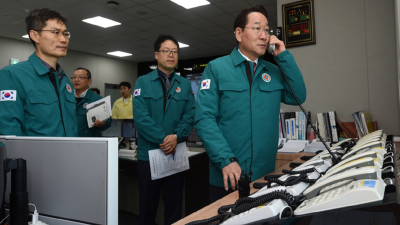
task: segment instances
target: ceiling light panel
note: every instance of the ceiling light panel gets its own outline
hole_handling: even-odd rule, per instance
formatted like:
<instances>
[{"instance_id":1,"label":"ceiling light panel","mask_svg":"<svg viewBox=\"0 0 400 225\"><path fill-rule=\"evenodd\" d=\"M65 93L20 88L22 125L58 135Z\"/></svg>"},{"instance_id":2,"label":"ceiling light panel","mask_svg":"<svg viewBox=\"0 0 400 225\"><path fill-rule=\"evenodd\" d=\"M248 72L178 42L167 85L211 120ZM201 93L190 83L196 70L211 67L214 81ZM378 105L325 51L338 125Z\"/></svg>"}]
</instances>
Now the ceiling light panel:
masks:
<instances>
[{"instance_id":1,"label":"ceiling light panel","mask_svg":"<svg viewBox=\"0 0 400 225\"><path fill-rule=\"evenodd\" d=\"M179 48L182 48L189 47L189 45L182 43L178 42L179 46Z\"/></svg>"},{"instance_id":2,"label":"ceiling light panel","mask_svg":"<svg viewBox=\"0 0 400 225\"><path fill-rule=\"evenodd\" d=\"M22 36L24 38L25 38L29 39L29 35L27 34Z\"/></svg>"},{"instance_id":3,"label":"ceiling light panel","mask_svg":"<svg viewBox=\"0 0 400 225\"><path fill-rule=\"evenodd\" d=\"M187 9L193 8L201 6L210 4L210 2L206 0L170 0L173 2Z\"/></svg>"},{"instance_id":4,"label":"ceiling light panel","mask_svg":"<svg viewBox=\"0 0 400 225\"><path fill-rule=\"evenodd\" d=\"M107 54L119 57L125 57L133 55L130 53L128 53L120 51L116 51L112 52L108 52Z\"/></svg>"},{"instance_id":5,"label":"ceiling light panel","mask_svg":"<svg viewBox=\"0 0 400 225\"><path fill-rule=\"evenodd\" d=\"M111 27L114 26L121 25L121 23L105 18L104 18L100 16L96 16L98 17L89 18L81 21L94 25L99 26L105 28Z\"/></svg>"}]
</instances>

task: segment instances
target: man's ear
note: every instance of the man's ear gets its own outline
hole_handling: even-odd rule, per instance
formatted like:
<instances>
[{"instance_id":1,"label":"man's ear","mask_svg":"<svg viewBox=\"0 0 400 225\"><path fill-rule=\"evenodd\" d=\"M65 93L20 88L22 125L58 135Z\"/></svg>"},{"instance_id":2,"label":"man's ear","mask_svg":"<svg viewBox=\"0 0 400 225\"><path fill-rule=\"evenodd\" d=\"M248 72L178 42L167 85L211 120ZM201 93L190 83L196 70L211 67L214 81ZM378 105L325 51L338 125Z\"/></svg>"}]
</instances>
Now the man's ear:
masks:
<instances>
[{"instance_id":1,"label":"man's ear","mask_svg":"<svg viewBox=\"0 0 400 225\"><path fill-rule=\"evenodd\" d=\"M158 53L160 52L155 52L155 59L159 60L158 59Z\"/></svg>"},{"instance_id":2,"label":"man's ear","mask_svg":"<svg viewBox=\"0 0 400 225\"><path fill-rule=\"evenodd\" d=\"M90 86L92 83L92 79L89 79L88 85Z\"/></svg>"},{"instance_id":3,"label":"man's ear","mask_svg":"<svg viewBox=\"0 0 400 225\"><path fill-rule=\"evenodd\" d=\"M242 38L243 32L242 28L237 27L235 30L235 35L238 42L240 43Z\"/></svg>"},{"instance_id":4,"label":"man's ear","mask_svg":"<svg viewBox=\"0 0 400 225\"><path fill-rule=\"evenodd\" d=\"M29 35L32 40L36 43L39 43L39 33L33 30L30 30Z\"/></svg>"}]
</instances>

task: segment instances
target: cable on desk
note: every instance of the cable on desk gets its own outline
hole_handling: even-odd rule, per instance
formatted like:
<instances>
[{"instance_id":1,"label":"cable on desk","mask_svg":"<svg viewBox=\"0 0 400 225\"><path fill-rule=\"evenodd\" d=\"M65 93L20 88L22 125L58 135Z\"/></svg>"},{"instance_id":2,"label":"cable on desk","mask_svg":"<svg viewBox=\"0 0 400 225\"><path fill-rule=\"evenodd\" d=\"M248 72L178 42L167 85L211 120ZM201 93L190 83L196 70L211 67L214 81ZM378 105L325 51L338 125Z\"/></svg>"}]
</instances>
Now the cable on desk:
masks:
<instances>
[{"instance_id":1,"label":"cable on desk","mask_svg":"<svg viewBox=\"0 0 400 225\"><path fill-rule=\"evenodd\" d=\"M275 191L258 197L256 198L247 197L243 198L237 200L231 210L233 214L237 215L241 213L262 205L276 199L280 199L284 201L294 210L297 206L294 197L290 194L284 190L282 191L278 190L280 191Z\"/></svg>"},{"instance_id":2,"label":"cable on desk","mask_svg":"<svg viewBox=\"0 0 400 225\"><path fill-rule=\"evenodd\" d=\"M268 185L268 183L263 183L255 182L257 183L253 183L253 187L256 189L260 189Z\"/></svg>"},{"instance_id":3,"label":"cable on desk","mask_svg":"<svg viewBox=\"0 0 400 225\"><path fill-rule=\"evenodd\" d=\"M231 218L231 214L228 212L227 211L233 207L233 204L229 205L223 206L221 206L218 210L219 215L207 219L195 221L190 222L185 225L201 225L205 224L212 225L218 225L229 218L230 216Z\"/></svg>"}]
</instances>

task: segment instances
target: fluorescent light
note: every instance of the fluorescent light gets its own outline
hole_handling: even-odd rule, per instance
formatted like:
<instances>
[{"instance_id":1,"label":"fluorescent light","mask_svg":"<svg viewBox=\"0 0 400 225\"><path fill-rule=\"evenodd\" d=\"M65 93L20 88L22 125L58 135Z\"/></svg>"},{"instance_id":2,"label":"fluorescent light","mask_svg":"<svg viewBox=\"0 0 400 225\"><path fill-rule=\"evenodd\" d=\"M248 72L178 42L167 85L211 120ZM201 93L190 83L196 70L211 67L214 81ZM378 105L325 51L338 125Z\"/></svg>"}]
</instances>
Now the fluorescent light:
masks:
<instances>
[{"instance_id":1,"label":"fluorescent light","mask_svg":"<svg viewBox=\"0 0 400 225\"><path fill-rule=\"evenodd\" d=\"M196 7L210 4L210 2L206 0L170 0L173 2L187 9L193 8Z\"/></svg>"},{"instance_id":2,"label":"fluorescent light","mask_svg":"<svg viewBox=\"0 0 400 225\"><path fill-rule=\"evenodd\" d=\"M151 67L150 65L150 69L154 70L158 67L156 65L152 65Z\"/></svg>"},{"instance_id":3,"label":"fluorescent light","mask_svg":"<svg viewBox=\"0 0 400 225\"><path fill-rule=\"evenodd\" d=\"M116 56L121 57L131 56L133 54L119 51L113 51L115 52L111 52L107 53L107 54Z\"/></svg>"},{"instance_id":4,"label":"fluorescent light","mask_svg":"<svg viewBox=\"0 0 400 225\"><path fill-rule=\"evenodd\" d=\"M22 36L24 38L25 38L29 39L29 35L27 34Z\"/></svg>"},{"instance_id":5,"label":"fluorescent light","mask_svg":"<svg viewBox=\"0 0 400 225\"><path fill-rule=\"evenodd\" d=\"M179 46L179 48L182 48L189 47L189 45L182 43L178 42Z\"/></svg>"},{"instance_id":6,"label":"fluorescent light","mask_svg":"<svg viewBox=\"0 0 400 225\"><path fill-rule=\"evenodd\" d=\"M97 17L89 18L81 21L91 24L96 25L101 27L106 28L118 25L121 25L121 23L105 18L98 16Z\"/></svg>"}]
</instances>

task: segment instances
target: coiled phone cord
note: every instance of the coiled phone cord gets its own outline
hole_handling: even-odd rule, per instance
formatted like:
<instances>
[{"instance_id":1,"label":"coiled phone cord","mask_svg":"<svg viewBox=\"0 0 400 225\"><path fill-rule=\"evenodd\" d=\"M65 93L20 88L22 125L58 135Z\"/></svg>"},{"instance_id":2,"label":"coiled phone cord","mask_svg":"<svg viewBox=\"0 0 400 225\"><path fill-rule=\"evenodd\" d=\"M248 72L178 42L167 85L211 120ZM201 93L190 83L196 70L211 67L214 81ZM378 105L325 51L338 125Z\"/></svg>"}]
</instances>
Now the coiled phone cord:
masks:
<instances>
[{"instance_id":1,"label":"coiled phone cord","mask_svg":"<svg viewBox=\"0 0 400 225\"><path fill-rule=\"evenodd\" d=\"M228 211L230 209L234 206L232 203L231 205L221 206L218 210L219 215L207 219L195 221L185 224L188 225L205 225L203 224L212 225L218 225L232 216L231 215Z\"/></svg>"}]
</instances>

